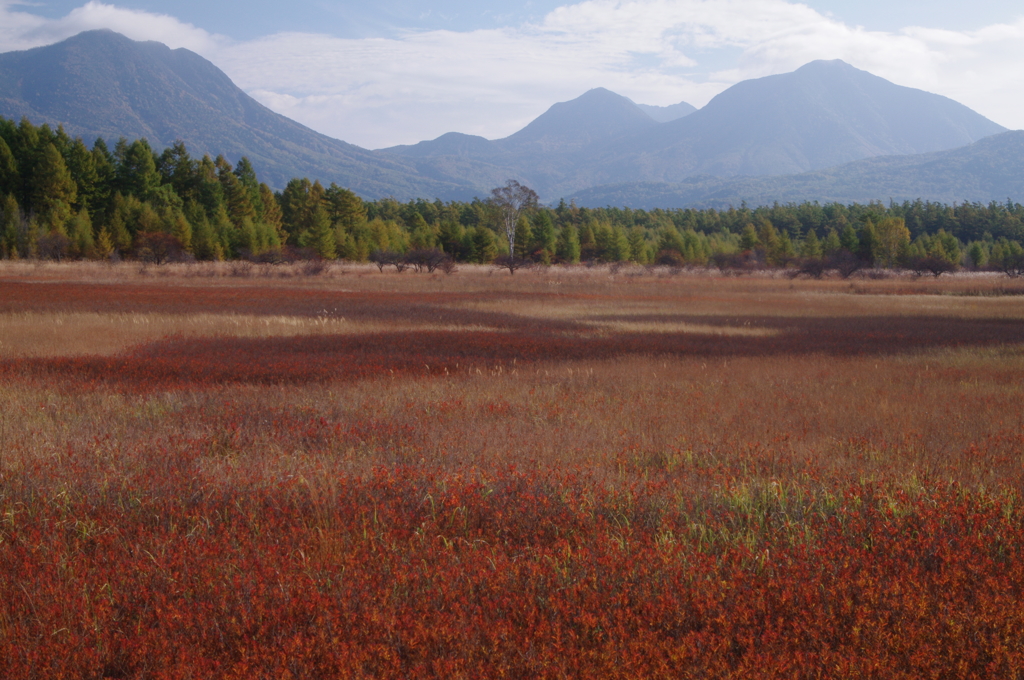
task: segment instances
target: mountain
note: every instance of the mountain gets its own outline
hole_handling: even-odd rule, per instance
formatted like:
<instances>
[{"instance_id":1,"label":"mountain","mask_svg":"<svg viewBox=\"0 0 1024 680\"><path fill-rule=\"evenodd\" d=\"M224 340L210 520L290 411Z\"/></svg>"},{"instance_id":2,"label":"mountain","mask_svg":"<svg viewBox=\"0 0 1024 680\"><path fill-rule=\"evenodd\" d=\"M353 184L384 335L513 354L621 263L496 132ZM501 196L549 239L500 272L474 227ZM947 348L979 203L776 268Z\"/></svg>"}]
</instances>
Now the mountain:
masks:
<instances>
[{"instance_id":1,"label":"mountain","mask_svg":"<svg viewBox=\"0 0 1024 680\"><path fill-rule=\"evenodd\" d=\"M564 153L645 131L657 126L657 121L640 106L628 99L603 88L594 88L572 101L557 103L521 130L506 138L492 141L481 137L452 132L435 139L412 145L403 145L380 150L387 153L419 158L447 155L471 157L487 160L502 158L507 161L516 156L533 154ZM672 107L647 107L654 109L677 110ZM683 103L674 106L681 107L690 105Z\"/></svg>"},{"instance_id":2,"label":"mountain","mask_svg":"<svg viewBox=\"0 0 1024 680\"><path fill-rule=\"evenodd\" d=\"M630 100L603 88L594 88L572 101L557 103L521 130L506 138L496 140L450 132L434 140L383 149L379 153L410 159L421 174L443 181L473 184L482 188L500 185L513 176L544 194L548 188L559 185L565 176L575 173L594 148L656 128L660 124Z\"/></svg>"},{"instance_id":3,"label":"mountain","mask_svg":"<svg viewBox=\"0 0 1024 680\"><path fill-rule=\"evenodd\" d=\"M392 195L401 198L444 196L470 198L477 192L465 183L439 181L419 175L410 164L317 133L264 107L235 86L223 72L197 54L184 49L172 50L158 42L137 42L108 30L84 32L60 43L30 50L0 54L0 116L17 120L26 115L34 124L63 124L68 133L90 142L100 136L112 144L122 135L130 139L145 137L157 151L181 138L194 156L222 154L233 162L248 155L264 181L279 189L292 177L318 178L325 183L334 181L368 198Z\"/></svg>"},{"instance_id":4,"label":"mountain","mask_svg":"<svg viewBox=\"0 0 1024 680\"><path fill-rule=\"evenodd\" d=\"M723 178L705 175L692 177L678 183L637 182L591 188L566 197L585 207L621 206L639 209L695 207L725 208L746 202L750 205L812 201L848 203L890 199L899 202L920 199L950 204L965 201L982 203L1024 200L1024 131L1010 131L988 137L962 148L924 154L885 156L857 161L829 169L786 176Z\"/></svg>"},{"instance_id":5,"label":"mountain","mask_svg":"<svg viewBox=\"0 0 1024 680\"><path fill-rule=\"evenodd\" d=\"M812 62L791 73L744 81L715 96L704 108L680 120L667 123L643 137L626 139L601 160L619 176L644 174L646 179L676 181L686 176L707 174L718 176L791 174L881 155L926 153L960 147L1006 129L951 99L893 83L837 60Z\"/></svg>"},{"instance_id":6,"label":"mountain","mask_svg":"<svg viewBox=\"0 0 1024 680\"><path fill-rule=\"evenodd\" d=\"M214 65L194 53L153 42L136 42L109 31L89 31L52 46L0 55L0 116L57 124L84 140L146 137L157 150L183 139L193 155L222 154L233 162L248 155L263 181L278 189L293 177L309 177L346 186L366 198L469 200L513 178L535 189L545 202L573 196L590 204L635 204L651 200L730 201L742 196L754 201L894 196L951 196L956 200L1003 191L992 173L1017 166L997 148L967 146L1006 130L951 99L892 83L840 61L816 61L790 73L741 82L718 95L699 111L683 103L670 107L641 106L604 88L593 89L573 100L556 104L516 134L497 141L453 132L418 144L371 151L319 134L264 107L240 90ZM964 156L920 157L962 147ZM867 165L844 164L874 158Z\"/></svg>"},{"instance_id":7,"label":"mountain","mask_svg":"<svg viewBox=\"0 0 1024 680\"><path fill-rule=\"evenodd\" d=\"M668 122L652 124L635 116L643 108L605 90L594 90L573 101L556 105L522 131L503 140L460 147L458 162L452 161L450 148L434 143L383 150L396 155L415 155L420 172L443 167L445 181L478 184L484 177L515 176L532 186L548 201L595 186L642 182L679 182L694 176L790 175L883 155L927 153L961 147L1006 129L947 97L897 85L837 60L812 62L791 73L744 81L721 93L700 110Z\"/></svg>"},{"instance_id":8,"label":"mountain","mask_svg":"<svg viewBox=\"0 0 1024 680\"><path fill-rule=\"evenodd\" d=\"M556 103L543 114L517 133L495 143L502 148L516 155L535 153L565 153L587 148L596 144L603 144L615 139L648 131L658 126L657 122L630 100L603 88L596 88L569 102Z\"/></svg>"},{"instance_id":9,"label":"mountain","mask_svg":"<svg viewBox=\"0 0 1024 680\"><path fill-rule=\"evenodd\" d=\"M658 123L663 123L670 122L689 115L698 109L685 102L680 103L668 106L658 106L639 104L636 105Z\"/></svg>"}]
</instances>

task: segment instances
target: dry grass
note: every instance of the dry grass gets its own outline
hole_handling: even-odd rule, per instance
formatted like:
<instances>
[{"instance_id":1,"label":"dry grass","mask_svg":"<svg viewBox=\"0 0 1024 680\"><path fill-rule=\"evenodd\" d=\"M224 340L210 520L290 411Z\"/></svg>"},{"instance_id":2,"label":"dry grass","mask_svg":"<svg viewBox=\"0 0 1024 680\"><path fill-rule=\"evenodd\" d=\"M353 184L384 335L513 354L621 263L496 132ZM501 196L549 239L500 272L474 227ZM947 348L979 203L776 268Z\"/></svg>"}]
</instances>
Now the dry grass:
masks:
<instances>
[{"instance_id":1,"label":"dry grass","mask_svg":"<svg viewBox=\"0 0 1024 680\"><path fill-rule=\"evenodd\" d=\"M834 283L686 275L633 276L585 269L501 275L481 268L442 278L361 270L315 277L195 276L181 270L108 269L105 282L88 281L91 264L61 268L3 265L0 269L0 663L15 677L342 677L479 677L613 677L792 677L818 677L825 666L843 677L1009 677L1024 659L1019 596L1023 589L1024 316L1021 296L967 296L976 282L868 281L858 292Z\"/></svg>"},{"instance_id":2,"label":"dry grass","mask_svg":"<svg viewBox=\"0 0 1024 680\"><path fill-rule=\"evenodd\" d=\"M146 362L149 350L133 356L131 348L171 336L196 339L164 349L204 352L203 338L378 337L387 344L441 330L436 342L502 327L515 337L546 338L518 364L463 354L444 369L443 379L408 377L278 387L240 386L141 398L139 409L166 399L192 401L195 414L216 414L226 400L254 414L296 409L335 422L387 422L415 437L419 455L441 466L497 466L527 461L595 467L610 473L633 467L675 468L682 459L742 467L753 445L763 454L834 475L910 478L925 471L974 485L996 485L1017 473L1008 451L1021 435L1020 401L1024 372L1021 340L1024 297L839 294L832 283L684 276L638 279L587 269L498 276L483 268L445 278L371 273L359 279L301 281L217 282L181 297L182 286L193 289L194 277L77 285L88 304L102 308L108 301L127 311L72 311L53 301L52 289L88 269L78 264L67 269L44 267L50 282L19 290L27 307L40 290L43 310L0 313L0 356L9 358L122 354ZM81 393L10 384L4 400L17 406L3 420L8 441L39 454L53 437L53 451L115 431L121 442L149 440L155 429L170 438L181 423L166 404L156 409L168 416L133 433L131 419L117 423L125 403L115 394L98 393L86 408ZM50 403L75 422L21 420L35 402ZM596 336L595 359L580 358L559 338ZM533 289L572 278L571 291L550 295ZM416 290L379 298L382 283ZM996 452L983 459L963 457L973 447ZM265 450L258 430L251 432L254 450ZM302 313L281 315L289 303ZM212 310L188 313L190 303ZM686 350L686 337L704 338ZM130 279L138 273L108 268ZM361 293L351 283L369 282ZM483 280L490 287L474 295Z\"/></svg>"},{"instance_id":3,"label":"dry grass","mask_svg":"<svg viewBox=\"0 0 1024 680\"><path fill-rule=\"evenodd\" d=\"M388 332L437 331L461 333L494 331L499 329L481 325L433 324L404 324L396 322L353 320L324 316L320 317L195 314L178 315L154 313L90 313L58 312L44 313L23 312L0 314L0 358L103 356L115 355L137 345L153 342L169 336L261 338L318 335L345 335ZM710 335L763 337L779 334L773 329L668 322L593 321L584 319L582 323L596 334L633 333L689 333Z\"/></svg>"},{"instance_id":4,"label":"dry grass","mask_svg":"<svg viewBox=\"0 0 1024 680\"><path fill-rule=\"evenodd\" d=\"M484 326L445 324L423 324L417 325L357 320L349 321L344 318L270 315L200 314L54 312L46 313L22 312L0 314L0 358L104 356L119 354L134 346L153 342L169 336L223 338L264 338L321 335L337 335L421 330L455 332L477 332L495 330Z\"/></svg>"},{"instance_id":5,"label":"dry grass","mask_svg":"<svg viewBox=\"0 0 1024 680\"><path fill-rule=\"evenodd\" d=\"M989 275L968 275L932 280L906 278L850 281L793 281L773 276L725 277L698 271L674 275L659 270L554 267L527 271L511 276L489 267L465 267L453 276L380 273L371 265L333 265L320 275L304 275L302 265L270 266L229 263L149 267L87 263L62 265L0 261L0 357L108 355L167 336L208 337L275 337L293 335L370 333L403 330L490 330L533 326L579 335L636 333L687 334L764 338L813 319L859 319L1014 320L1024 319L1024 295L994 295L998 292L1024 292L1024 286Z\"/></svg>"}]
</instances>

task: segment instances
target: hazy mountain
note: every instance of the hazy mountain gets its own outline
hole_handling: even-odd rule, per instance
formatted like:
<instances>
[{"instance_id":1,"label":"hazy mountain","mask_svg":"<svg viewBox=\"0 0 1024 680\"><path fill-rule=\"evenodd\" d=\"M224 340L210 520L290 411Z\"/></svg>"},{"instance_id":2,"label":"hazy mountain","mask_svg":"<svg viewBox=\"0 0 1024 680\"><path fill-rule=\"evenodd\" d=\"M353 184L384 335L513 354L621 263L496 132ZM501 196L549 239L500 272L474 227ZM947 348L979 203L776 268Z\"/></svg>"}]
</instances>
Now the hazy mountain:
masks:
<instances>
[{"instance_id":1,"label":"hazy mountain","mask_svg":"<svg viewBox=\"0 0 1024 680\"><path fill-rule=\"evenodd\" d=\"M925 154L879 157L857 161L829 169L787 176L724 178L695 176L678 183L637 182L591 188L577 193L570 198L586 207L623 206L635 208L725 207L738 206L744 201L751 205L811 201L850 203L892 199L898 202L920 199L946 203L1024 200L1024 131L1012 131L988 137L962 148Z\"/></svg>"},{"instance_id":2,"label":"hazy mountain","mask_svg":"<svg viewBox=\"0 0 1024 680\"><path fill-rule=\"evenodd\" d=\"M642 133L658 126L657 122L629 99L602 88L596 88L569 102L556 103L543 114L517 133L496 142L503 148L513 153L562 153L580 150L626 136Z\"/></svg>"},{"instance_id":3,"label":"hazy mountain","mask_svg":"<svg viewBox=\"0 0 1024 680\"><path fill-rule=\"evenodd\" d=\"M136 42L112 31L85 32L58 44L25 51L0 54L0 116L16 119L26 116L34 123L63 124L68 133L90 142L100 135L112 145L121 135L131 139L145 137L157 151L181 138L194 156L222 154L234 163L245 154L254 164L262 180L281 188L290 178L306 176L349 187L366 197L394 195L400 198L444 196L472 198L472 188L419 176L410 164L327 137L267 109L236 87L224 73L199 55L184 49L172 50L157 42Z\"/></svg>"},{"instance_id":4,"label":"hazy mountain","mask_svg":"<svg viewBox=\"0 0 1024 680\"><path fill-rule=\"evenodd\" d=\"M570 152L648 130L657 126L657 122L640 107L628 99L603 88L594 88L574 100L554 104L544 113L521 130L503 139L491 141L481 137L452 132L433 140L382 149L384 152L419 158L440 155L464 156L490 160L501 157L508 159L516 155L559 153Z\"/></svg>"},{"instance_id":5,"label":"hazy mountain","mask_svg":"<svg viewBox=\"0 0 1024 680\"><path fill-rule=\"evenodd\" d=\"M1006 129L949 98L894 84L838 60L812 62L791 73L744 81L718 95L702 109L682 119L661 125L646 135L621 141L612 151L594 163L604 166L603 177L674 181L693 175L784 175L833 166L846 162L882 155L926 153L960 147Z\"/></svg>"},{"instance_id":6,"label":"hazy mountain","mask_svg":"<svg viewBox=\"0 0 1024 680\"><path fill-rule=\"evenodd\" d=\"M109 31L92 31L52 46L0 55L0 116L64 125L68 132L87 140L146 137L157 150L182 138L194 155L223 154L231 161L248 155L263 180L278 188L294 177L306 176L348 187L365 197L471 199L513 178L533 187L546 202L574 195L590 204L636 204L652 200L731 200L741 196L760 201L853 197L857 200L903 195L969 197L996 191L997 155L1006 170L1016 166L994 146L982 160L976 147L964 157L940 156L922 162L939 164L932 175L913 156L900 160L893 156L937 152L965 146L1005 129L948 98L896 85L839 61L815 61L792 73L745 81L727 89L698 112L684 104L667 107L640 106L608 90L596 88L569 102L558 103L517 133L498 141L454 132L420 144L370 151L321 135L264 107L240 90L214 65L194 53L153 42L136 42ZM769 180L729 181L720 177L793 175L883 155L874 165L850 166L826 172ZM974 175L980 178L973 194L955 195L967 191Z\"/></svg>"},{"instance_id":7,"label":"hazy mountain","mask_svg":"<svg viewBox=\"0 0 1024 680\"><path fill-rule=\"evenodd\" d=\"M521 130L506 138L490 141L480 137L451 133L415 145L399 146L383 149L380 153L409 158L421 174L454 183L471 183L483 189L501 184L509 178L517 178L545 195L550 187L556 186L585 163L594 148L657 128L659 124L629 99L602 88L595 88L571 101L557 103Z\"/></svg>"},{"instance_id":8,"label":"hazy mountain","mask_svg":"<svg viewBox=\"0 0 1024 680\"><path fill-rule=\"evenodd\" d=\"M695 107L685 102L680 103L668 106L660 106L637 104L638 108L648 114L651 118L660 123L670 122L689 115L697 110Z\"/></svg>"},{"instance_id":9,"label":"hazy mountain","mask_svg":"<svg viewBox=\"0 0 1024 680\"><path fill-rule=\"evenodd\" d=\"M789 175L882 155L925 153L961 147L1006 129L951 99L919 90L900 86L839 61L816 61L790 73L741 82L717 96L702 109L666 123L658 123L631 101L605 90L592 90L574 101L558 104L517 134L485 145L482 139L456 145L450 136L415 146L390 148L385 153L415 156L420 173L428 173L431 166L442 171L444 181L479 184L505 175L517 177L534 187L548 201L595 186L642 182L679 182L693 176Z\"/></svg>"}]
</instances>

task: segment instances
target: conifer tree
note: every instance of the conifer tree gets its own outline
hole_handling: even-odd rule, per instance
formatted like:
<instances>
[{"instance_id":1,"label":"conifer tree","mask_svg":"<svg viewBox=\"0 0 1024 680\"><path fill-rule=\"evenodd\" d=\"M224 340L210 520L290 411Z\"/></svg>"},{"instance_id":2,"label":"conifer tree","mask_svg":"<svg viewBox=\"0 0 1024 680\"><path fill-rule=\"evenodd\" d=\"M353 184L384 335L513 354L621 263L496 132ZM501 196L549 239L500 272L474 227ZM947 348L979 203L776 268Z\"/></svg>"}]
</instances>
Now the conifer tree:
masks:
<instances>
[{"instance_id":1,"label":"conifer tree","mask_svg":"<svg viewBox=\"0 0 1024 680\"><path fill-rule=\"evenodd\" d=\"M295 178L289 181L282 193L280 203L284 230L290 238L298 242L303 234L309 231L312 223L313 203L311 196L313 185L308 178Z\"/></svg>"},{"instance_id":2,"label":"conifer tree","mask_svg":"<svg viewBox=\"0 0 1024 680\"><path fill-rule=\"evenodd\" d=\"M23 211L28 215L39 210L33 203L34 199L34 175L38 165L43 148L41 144L39 131L31 124L27 118L23 117L17 128L17 133L13 138L7 140L16 162L19 172L21 185L17 190L16 196Z\"/></svg>"},{"instance_id":3,"label":"conifer tree","mask_svg":"<svg viewBox=\"0 0 1024 680\"><path fill-rule=\"evenodd\" d=\"M198 198L199 189L198 184L198 163L192 159L185 145L181 140L177 140L172 146L165 149L160 156L157 164L157 168L161 176L162 183L171 185L177 195L185 201Z\"/></svg>"},{"instance_id":4,"label":"conifer tree","mask_svg":"<svg viewBox=\"0 0 1024 680\"><path fill-rule=\"evenodd\" d=\"M105 142L102 138L97 138L92 148L91 153L93 160L93 167L96 174L96 183L91 196L89 206L95 220L101 214L105 214L113 197L116 171L114 159Z\"/></svg>"},{"instance_id":5,"label":"conifer tree","mask_svg":"<svg viewBox=\"0 0 1024 680\"><path fill-rule=\"evenodd\" d=\"M948 261L955 265L959 265L962 258L962 249L960 241L952 234L943 229L939 229L934 238L940 243Z\"/></svg>"},{"instance_id":6,"label":"conifer tree","mask_svg":"<svg viewBox=\"0 0 1024 680\"><path fill-rule=\"evenodd\" d=\"M86 207L91 208L98 204L97 197L99 178L96 168L94 156L85 145L81 138L76 138L70 145L67 158L68 169L77 189L77 207Z\"/></svg>"},{"instance_id":7,"label":"conifer tree","mask_svg":"<svg viewBox=\"0 0 1024 680\"><path fill-rule=\"evenodd\" d=\"M629 259L640 264L647 264L650 260L650 255L644 231L642 227L636 224L628 233L629 250L630 254Z\"/></svg>"},{"instance_id":8,"label":"conifer tree","mask_svg":"<svg viewBox=\"0 0 1024 680\"><path fill-rule=\"evenodd\" d=\"M965 255L969 258L971 268L978 270L983 269L988 265L989 258L986 246L986 242L980 241L974 241L969 244Z\"/></svg>"},{"instance_id":9,"label":"conifer tree","mask_svg":"<svg viewBox=\"0 0 1024 680\"><path fill-rule=\"evenodd\" d=\"M782 232L776 240L773 248L769 253L770 263L777 266L785 266L796 254L796 250L788 232Z\"/></svg>"},{"instance_id":10,"label":"conifer tree","mask_svg":"<svg viewBox=\"0 0 1024 680\"><path fill-rule=\"evenodd\" d=\"M455 219L448 219L442 221L439 226L438 231L438 238L441 249L446 253L456 259L464 259L466 254L466 232L463 226Z\"/></svg>"},{"instance_id":11,"label":"conifer tree","mask_svg":"<svg viewBox=\"0 0 1024 680\"><path fill-rule=\"evenodd\" d=\"M658 252L674 252L683 255L685 249L685 245L681 236L675 226L671 223L662 228L657 247Z\"/></svg>"},{"instance_id":12,"label":"conifer tree","mask_svg":"<svg viewBox=\"0 0 1024 680\"><path fill-rule=\"evenodd\" d=\"M581 254L581 246L578 232L572 221L566 221L563 225L560 231L557 243L556 252L558 260L565 263L574 264L579 262Z\"/></svg>"},{"instance_id":13,"label":"conifer tree","mask_svg":"<svg viewBox=\"0 0 1024 680\"><path fill-rule=\"evenodd\" d=\"M256 211L252 204L250 193L233 171L232 167L221 155L214 161L218 171L218 177L223 189L223 194L226 202L229 219L236 228L241 229L244 221L249 219L250 223L256 219Z\"/></svg>"},{"instance_id":14,"label":"conifer tree","mask_svg":"<svg viewBox=\"0 0 1024 680\"><path fill-rule=\"evenodd\" d=\"M36 216L29 217L24 229L19 234L19 241L18 248L19 252L23 257L30 258L36 258L39 254L39 241L43 234Z\"/></svg>"},{"instance_id":15,"label":"conifer tree","mask_svg":"<svg viewBox=\"0 0 1024 680\"><path fill-rule=\"evenodd\" d=\"M220 252L219 245L208 217L202 206L194 199L186 205L185 212L186 218L192 228L192 237L191 246L192 252L197 259L204 260L215 260L220 259Z\"/></svg>"},{"instance_id":16,"label":"conifer tree","mask_svg":"<svg viewBox=\"0 0 1024 680\"><path fill-rule=\"evenodd\" d=\"M850 224L845 224L839 235L840 246L851 253L856 255L860 250L860 240L854 227Z\"/></svg>"},{"instance_id":17,"label":"conifer tree","mask_svg":"<svg viewBox=\"0 0 1024 680\"><path fill-rule=\"evenodd\" d=\"M877 249L877 235L873 221L871 219L867 219L862 226L858 235L859 249L855 254L863 261L869 263L874 263Z\"/></svg>"},{"instance_id":18,"label":"conifer tree","mask_svg":"<svg viewBox=\"0 0 1024 680\"><path fill-rule=\"evenodd\" d=\"M17 163L10 148L2 136L0 136L0 196L3 196L14 193L20 189L20 178L17 168Z\"/></svg>"},{"instance_id":19,"label":"conifer tree","mask_svg":"<svg viewBox=\"0 0 1024 680\"><path fill-rule=\"evenodd\" d=\"M247 157L243 156L236 165L234 173L248 197L248 200L253 209L255 214L254 219L258 221L263 219L263 215L265 208L264 203L256 173L250 161Z\"/></svg>"},{"instance_id":20,"label":"conifer tree","mask_svg":"<svg viewBox=\"0 0 1024 680\"><path fill-rule=\"evenodd\" d=\"M829 231L821 247L823 255L827 257L832 256L842 248L842 246L838 232L833 228L829 230Z\"/></svg>"},{"instance_id":21,"label":"conifer tree","mask_svg":"<svg viewBox=\"0 0 1024 680\"><path fill-rule=\"evenodd\" d=\"M777 251L779 245L780 233L769 219L762 217L756 227L757 231L757 238L760 245L764 249L766 254L771 254Z\"/></svg>"},{"instance_id":22,"label":"conifer tree","mask_svg":"<svg viewBox=\"0 0 1024 680\"><path fill-rule=\"evenodd\" d=\"M333 224L338 225L347 233L352 233L353 230L367 219L367 212L362 200L352 191L339 187L333 182L325 192L325 197L328 207L330 218Z\"/></svg>"},{"instance_id":23,"label":"conifer tree","mask_svg":"<svg viewBox=\"0 0 1024 680\"><path fill-rule=\"evenodd\" d=\"M131 248L132 238L125 224L124 210L119 207L123 204L123 200L120 194L116 194L113 201L114 205L107 227L110 234L112 243L116 252L125 253Z\"/></svg>"},{"instance_id":24,"label":"conifer tree","mask_svg":"<svg viewBox=\"0 0 1024 680\"><path fill-rule=\"evenodd\" d=\"M808 231L801 245L800 252L801 257L808 258L820 258L822 254L821 244L817 237L816 232L812 229Z\"/></svg>"},{"instance_id":25,"label":"conifer tree","mask_svg":"<svg viewBox=\"0 0 1024 680\"><path fill-rule=\"evenodd\" d=\"M43 149L33 177L33 207L39 216L42 228L64 234L65 224L71 216L72 205L77 198L77 188L62 156L52 143L47 143Z\"/></svg>"},{"instance_id":26,"label":"conifer tree","mask_svg":"<svg viewBox=\"0 0 1024 680\"><path fill-rule=\"evenodd\" d=\"M181 244L185 250L191 252L193 233L192 226L181 210L168 207L163 209L162 220L163 223L161 231L169 234L175 237Z\"/></svg>"},{"instance_id":27,"label":"conifer tree","mask_svg":"<svg viewBox=\"0 0 1024 680\"><path fill-rule=\"evenodd\" d=\"M19 229L21 225L21 213L16 199L13 193L9 193L4 198L0 208L0 246L2 246L3 256L10 258L19 256Z\"/></svg>"},{"instance_id":28,"label":"conifer tree","mask_svg":"<svg viewBox=\"0 0 1024 680\"><path fill-rule=\"evenodd\" d=\"M49 141L55 146L67 163L69 161L73 141L64 129L62 124L58 124L58 128L55 132L51 132ZM46 124L42 128L49 128Z\"/></svg>"},{"instance_id":29,"label":"conifer tree","mask_svg":"<svg viewBox=\"0 0 1024 680\"><path fill-rule=\"evenodd\" d=\"M207 154L197 164L195 176L197 199L203 207L207 215L212 220L224 206L225 202L223 187L217 176L217 169L215 163Z\"/></svg>"},{"instance_id":30,"label":"conifer tree","mask_svg":"<svg viewBox=\"0 0 1024 680\"><path fill-rule=\"evenodd\" d=\"M557 246L557 236L554 221L550 212L545 209L538 212L536 216L533 232L533 245L532 249L539 261L545 264L549 264L553 262L556 256Z\"/></svg>"},{"instance_id":31,"label":"conifer tree","mask_svg":"<svg viewBox=\"0 0 1024 680\"><path fill-rule=\"evenodd\" d=\"M520 214L516 222L514 246L515 250L514 256L523 259L532 259L532 248L534 239L532 227L529 220L525 214Z\"/></svg>"},{"instance_id":32,"label":"conifer tree","mask_svg":"<svg viewBox=\"0 0 1024 680\"><path fill-rule=\"evenodd\" d=\"M580 259L586 261L595 260L598 256L598 249L594 230L590 220L584 220L579 230L580 252Z\"/></svg>"},{"instance_id":33,"label":"conifer tree","mask_svg":"<svg viewBox=\"0 0 1024 680\"><path fill-rule=\"evenodd\" d=\"M435 248L437 244L437 233L432 226L428 224L422 215L417 212L411 219L410 232L410 247L414 249L428 249Z\"/></svg>"},{"instance_id":34,"label":"conifer tree","mask_svg":"<svg viewBox=\"0 0 1024 680\"><path fill-rule=\"evenodd\" d=\"M282 245L278 231L272 226L264 222L256 222L254 225L254 233L255 237L254 246L254 253L258 254L271 250L279 249Z\"/></svg>"},{"instance_id":35,"label":"conifer tree","mask_svg":"<svg viewBox=\"0 0 1024 680\"><path fill-rule=\"evenodd\" d=\"M232 247L237 238L234 233L235 227L231 222L225 205L221 204L211 218L210 223L214 246L214 259L218 260L237 256Z\"/></svg>"},{"instance_id":36,"label":"conifer tree","mask_svg":"<svg viewBox=\"0 0 1024 680\"><path fill-rule=\"evenodd\" d=\"M146 139L135 140L129 144L122 144L123 138L119 143L114 155L118 158L115 178L117 189L127 196L133 196L143 201L151 199L152 193L161 185L161 178L156 167L156 157Z\"/></svg>"},{"instance_id":37,"label":"conifer tree","mask_svg":"<svg viewBox=\"0 0 1024 680\"><path fill-rule=\"evenodd\" d=\"M97 259L108 260L113 256L115 249L111 235L105 226L100 229L96 242L95 251Z\"/></svg>"},{"instance_id":38,"label":"conifer tree","mask_svg":"<svg viewBox=\"0 0 1024 680\"><path fill-rule=\"evenodd\" d=\"M875 242L873 250L874 258L884 267L893 267L905 254L910 242L910 233L903 218L886 217L879 220L875 228Z\"/></svg>"},{"instance_id":39,"label":"conifer tree","mask_svg":"<svg viewBox=\"0 0 1024 680\"><path fill-rule=\"evenodd\" d=\"M367 243L370 252L377 250L388 250L396 252L405 252L408 248L408 234L394 221L374 218L366 225Z\"/></svg>"},{"instance_id":40,"label":"conifer tree","mask_svg":"<svg viewBox=\"0 0 1024 680\"><path fill-rule=\"evenodd\" d=\"M757 230L753 224L749 223L744 226L741 234L739 247L741 251L750 251L755 249L762 244L758 236Z\"/></svg>"},{"instance_id":41,"label":"conifer tree","mask_svg":"<svg viewBox=\"0 0 1024 680\"><path fill-rule=\"evenodd\" d=\"M482 225L477 225L474 229L472 234L473 246L477 262L486 264L494 261L498 254L497 244L494 232Z\"/></svg>"},{"instance_id":42,"label":"conifer tree","mask_svg":"<svg viewBox=\"0 0 1024 680\"><path fill-rule=\"evenodd\" d=\"M283 223L283 218L281 208L277 198L266 184L260 184L259 189L261 200L263 207L262 222L272 228L273 228L277 235L276 240L279 245L283 245L287 240L287 234L284 230Z\"/></svg>"},{"instance_id":43,"label":"conifer tree","mask_svg":"<svg viewBox=\"0 0 1024 680\"><path fill-rule=\"evenodd\" d=\"M69 221L67 225L67 234L69 241L69 256L79 258L90 258L95 256L92 223L88 212L84 206Z\"/></svg>"},{"instance_id":44,"label":"conifer tree","mask_svg":"<svg viewBox=\"0 0 1024 680\"><path fill-rule=\"evenodd\" d=\"M251 218L244 217L240 224L236 225L232 231L232 250L236 257L244 257L251 255L259 254L262 250L255 225Z\"/></svg>"},{"instance_id":45,"label":"conifer tree","mask_svg":"<svg viewBox=\"0 0 1024 680\"><path fill-rule=\"evenodd\" d=\"M312 223L308 239L308 246L314 249L321 258L331 260L335 259L337 255L335 234L330 221L329 215L324 205L320 204L314 210L312 216Z\"/></svg>"}]
</instances>

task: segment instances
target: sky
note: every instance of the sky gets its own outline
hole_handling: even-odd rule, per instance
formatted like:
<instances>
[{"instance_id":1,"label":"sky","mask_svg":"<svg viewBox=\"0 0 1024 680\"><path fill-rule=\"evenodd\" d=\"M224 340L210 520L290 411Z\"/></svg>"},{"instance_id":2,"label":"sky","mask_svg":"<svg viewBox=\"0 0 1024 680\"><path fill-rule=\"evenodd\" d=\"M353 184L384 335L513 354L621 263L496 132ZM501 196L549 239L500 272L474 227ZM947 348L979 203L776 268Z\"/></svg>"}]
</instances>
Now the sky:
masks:
<instances>
[{"instance_id":1,"label":"sky","mask_svg":"<svg viewBox=\"0 0 1024 680\"><path fill-rule=\"evenodd\" d=\"M896 83L945 95L1012 129L1024 129L1024 4L1017 0L806 0L611 0L499 2L492 0L392 0L328 2L323 0L197 0L159 1L0 0L0 53L54 43L88 29L109 28L137 40L152 40L197 52L225 71L241 88L268 107L325 134L368 148L410 144L454 131L497 139L521 129L556 102L570 100L595 87L604 87L643 104L667 105L685 101L699 108L737 81L791 71L814 59L839 59Z\"/></svg>"}]
</instances>

